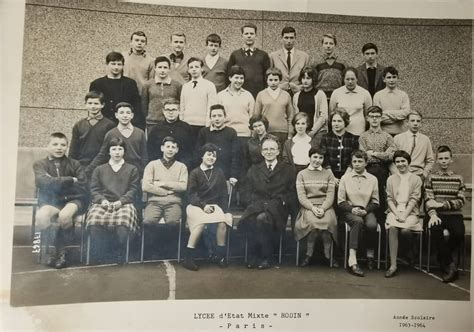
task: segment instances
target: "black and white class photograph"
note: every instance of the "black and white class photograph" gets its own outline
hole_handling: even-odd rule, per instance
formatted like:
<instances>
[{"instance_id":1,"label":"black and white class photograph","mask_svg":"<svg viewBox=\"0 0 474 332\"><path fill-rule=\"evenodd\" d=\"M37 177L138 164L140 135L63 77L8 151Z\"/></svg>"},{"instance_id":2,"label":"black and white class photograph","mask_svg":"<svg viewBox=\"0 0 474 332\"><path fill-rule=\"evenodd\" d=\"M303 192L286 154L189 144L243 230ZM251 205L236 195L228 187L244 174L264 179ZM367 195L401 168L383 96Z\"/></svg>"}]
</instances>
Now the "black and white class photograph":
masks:
<instances>
[{"instance_id":1,"label":"black and white class photograph","mask_svg":"<svg viewBox=\"0 0 474 332\"><path fill-rule=\"evenodd\" d=\"M8 262L2 263L10 282L4 296L10 311L31 316L31 331L108 330L107 318L129 315L140 323L118 326L114 330L203 331L263 330L268 331L400 331L408 328L429 331L471 331L472 186L472 16L439 12L438 16L396 15L389 2L374 16L357 10L331 14L318 10L318 1L275 1L233 3L147 0L29 0L19 3L23 15L20 28L19 39L17 107L1 110L15 114L12 149L2 149L14 163L10 174L2 177L13 185L3 193L12 212L2 221L8 230ZM100 322L93 326L94 315L82 311L111 305L112 314L97 314ZM374 310L387 306L377 322L369 323L364 303ZM6 331L28 328L10 315ZM162 327L143 323L153 315ZM79 325L70 324L64 311L77 318ZM457 1L457 5L472 11L472 3ZM133 303L148 307L134 314ZM52 313L66 307L60 318ZM358 314L368 321L355 323ZM444 6L424 1L429 6Z\"/></svg>"}]
</instances>

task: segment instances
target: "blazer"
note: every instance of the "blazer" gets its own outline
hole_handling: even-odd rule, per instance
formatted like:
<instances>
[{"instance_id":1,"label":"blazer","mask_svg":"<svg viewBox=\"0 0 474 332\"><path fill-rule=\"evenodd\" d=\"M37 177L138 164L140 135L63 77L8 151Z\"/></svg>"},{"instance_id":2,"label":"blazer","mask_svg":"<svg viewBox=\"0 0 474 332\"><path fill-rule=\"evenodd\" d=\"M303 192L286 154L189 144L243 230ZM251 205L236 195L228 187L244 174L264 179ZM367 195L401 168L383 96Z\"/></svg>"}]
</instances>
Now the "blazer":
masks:
<instances>
[{"instance_id":1,"label":"blazer","mask_svg":"<svg viewBox=\"0 0 474 332\"><path fill-rule=\"evenodd\" d=\"M286 91L290 91L289 82L299 84L298 78L300 73L303 68L310 65L310 57L307 53L300 50L294 49L294 51L291 63L291 68L288 68L287 63L287 54L286 49L280 49L275 51L270 54L271 66L280 69L282 72L282 79L279 87ZM293 91L295 94L300 89Z\"/></svg>"},{"instance_id":2,"label":"blazer","mask_svg":"<svg viewBox=\"0 0 474 332\"><path fill-rule=\"evenodd\" d=\"M373 91L373 93L369 90L368 77L367 72L366 65L365 63L356 68L358 72L358 80L357 84L365 89L370 92L372 99L376 92L377 92L384 89L386 85L383 81L383 71L385 67L379 64L377 64L375 77L375 91Z\"/></svg>"}]
</instances>

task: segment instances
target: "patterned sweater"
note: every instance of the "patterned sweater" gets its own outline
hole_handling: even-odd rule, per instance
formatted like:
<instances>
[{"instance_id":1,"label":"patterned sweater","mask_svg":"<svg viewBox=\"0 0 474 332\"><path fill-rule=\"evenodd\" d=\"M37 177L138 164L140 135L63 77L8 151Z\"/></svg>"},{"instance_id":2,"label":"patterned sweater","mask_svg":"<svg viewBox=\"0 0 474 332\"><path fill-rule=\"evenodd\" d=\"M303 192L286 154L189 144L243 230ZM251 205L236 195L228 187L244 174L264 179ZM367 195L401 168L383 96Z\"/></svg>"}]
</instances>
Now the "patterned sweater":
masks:
<instances>
[{"instance_id":1,"label":"patterned sweater","mask_svg":"<svg viewBox=\"0 0 474 332\"><path fill-rule=\"evenodd\" d=\"M446 215L457 215L462 214L462 208L465 202L465 196L464 194L465 188L462 175L455 174L451 171L444 172L440 170L430 174L425 182L425 201L426 207L430 216L435 214ZM439 202L443 202L443 207L437 209L432 206L433 201Z\"/></svg>"}]
</instances>

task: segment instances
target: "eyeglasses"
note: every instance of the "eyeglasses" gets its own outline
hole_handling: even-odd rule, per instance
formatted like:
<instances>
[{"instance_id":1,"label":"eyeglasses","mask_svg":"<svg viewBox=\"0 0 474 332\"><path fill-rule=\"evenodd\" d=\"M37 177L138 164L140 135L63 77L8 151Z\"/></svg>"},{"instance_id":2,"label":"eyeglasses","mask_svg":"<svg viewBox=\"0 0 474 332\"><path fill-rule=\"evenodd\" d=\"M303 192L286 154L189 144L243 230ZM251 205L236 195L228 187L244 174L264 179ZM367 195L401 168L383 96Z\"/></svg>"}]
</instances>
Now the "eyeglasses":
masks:
<instances>
[{"instance_id":1,"label":"eyeglasses","mask_svg":"<svg viewBox=\"0 0 474 332\"><path fill-rule=\"evenodd\" d=\"M277 148L262 148L262 151L265 152L274 152L278 150Z\"/></svg>"},{"instance_id":2,"label":"eyeglasses","mask_svg":"<svg viewBox=\"0 0 474 332\"><path fill-rule=\"evenodd\" d=\"M368 115L367 117L371 119L380 119L381 117L381 115Z\"/></svg>"},{"instance_id":3,"label":"eyeglasses","mask_svg":"<svg viewBox=\"0 0 474 332\"><path fill-rule=\"evenodd\" d=\"M164 111L171 112L178 111L178 109L166 109L165 107Z\"/></svg>"}]
</instances>

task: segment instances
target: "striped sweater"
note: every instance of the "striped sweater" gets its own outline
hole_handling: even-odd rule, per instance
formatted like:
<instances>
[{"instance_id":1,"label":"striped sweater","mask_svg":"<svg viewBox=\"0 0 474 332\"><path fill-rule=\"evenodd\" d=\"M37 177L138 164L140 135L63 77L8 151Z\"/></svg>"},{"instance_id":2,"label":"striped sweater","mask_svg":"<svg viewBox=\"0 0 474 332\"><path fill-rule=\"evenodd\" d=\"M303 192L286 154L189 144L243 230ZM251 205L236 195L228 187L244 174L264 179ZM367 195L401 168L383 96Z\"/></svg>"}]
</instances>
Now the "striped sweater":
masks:
<instances>
[{"instance_id":1,"label":"striped sweater","mask_svg":"<svg viewBox=\"0 0 474 332\"><path fill-rule=\"evenodd\" d=\"M430 216L434 214L449 215L457 215L462 214L462 208L465 202L465 196L464 194L465 188L462 175L455 174L451 171L447 171L447 172L439 170L430 174L425 182L425 201L426 207ZM432 206L432 201L443 202L443 207L437 209Z\"/></svg>"}]
</instances>

